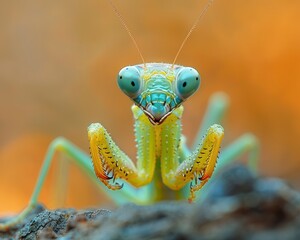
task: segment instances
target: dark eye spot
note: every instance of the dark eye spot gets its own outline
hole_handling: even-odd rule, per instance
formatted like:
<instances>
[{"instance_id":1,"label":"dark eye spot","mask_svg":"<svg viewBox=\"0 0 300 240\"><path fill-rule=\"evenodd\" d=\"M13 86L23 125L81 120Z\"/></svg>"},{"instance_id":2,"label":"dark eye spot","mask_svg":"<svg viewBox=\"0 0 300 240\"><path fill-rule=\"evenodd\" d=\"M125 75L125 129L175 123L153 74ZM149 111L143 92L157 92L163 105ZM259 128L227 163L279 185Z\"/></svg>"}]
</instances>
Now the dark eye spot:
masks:
<instances>
[{"instance_id":1,"label":"dark eye spot","mask_svg":"<svg viewBox=\"0 0 300 240\"><path fill-rule=\"evenodd\" d=\"M188 82L183 82L183 85L181 86L186 87L187 83Z\"/></svg>"},{"instance_id":2,"label":"dark eye spot","mask_svg":"<svg viewBox=\"0 0 300 240\"><path fill-rule=\"evenodd\" d=\"M120 79L122 79L122 76L119 76Z\"/></svg>"},{"instance_id":3,"label":"dark eye spot","mask_svg":"<svg viewBox=\"0 0 300 240\"><path fill-rule=\"evenodd\" d=\"M135 86L135 82L133 81L131 81L131 85L134 87Z\"/></svg>"},{"instance_id":4,"label":"dark eye spot","mask_svg":"<svg viewBox=\"0 0 300 240\"><path fill-rule=\"evenodd\" d=\"M198 76L197 78L196 76L196 80L199 80Z\"/></svg>"}]
</instances>

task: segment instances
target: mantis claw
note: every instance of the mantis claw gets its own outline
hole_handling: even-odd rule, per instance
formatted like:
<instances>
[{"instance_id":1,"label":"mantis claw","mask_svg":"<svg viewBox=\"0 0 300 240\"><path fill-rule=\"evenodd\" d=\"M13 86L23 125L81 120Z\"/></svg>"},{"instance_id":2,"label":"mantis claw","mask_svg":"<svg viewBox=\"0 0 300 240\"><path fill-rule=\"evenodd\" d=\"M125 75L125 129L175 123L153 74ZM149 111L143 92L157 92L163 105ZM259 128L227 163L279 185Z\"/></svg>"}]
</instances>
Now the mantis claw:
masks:
<instances>
[{"instance_id":1,"label":"mantis claw","mask_svg":"<svg viewBox=\"0 0 300 240\"><path fill-rule=\"evenodd\" d=\"M113 184L109 183L109 181L102 181L109 189L114 190L119 190L123 188L124 184L124 183L121 184L116 182L115 184L113 181Z\"/></svg>"}]
</instances>

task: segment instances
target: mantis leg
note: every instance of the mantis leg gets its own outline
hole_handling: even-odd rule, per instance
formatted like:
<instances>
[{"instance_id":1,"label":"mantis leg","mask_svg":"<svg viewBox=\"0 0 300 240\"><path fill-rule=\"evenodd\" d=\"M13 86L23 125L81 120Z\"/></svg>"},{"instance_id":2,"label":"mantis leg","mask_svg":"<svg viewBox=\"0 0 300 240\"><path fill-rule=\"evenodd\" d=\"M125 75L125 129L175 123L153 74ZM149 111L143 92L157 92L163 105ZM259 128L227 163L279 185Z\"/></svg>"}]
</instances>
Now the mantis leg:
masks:
<instances>
[{"instance_id":1,"label":"mantis leg","mask_svg":"<svg viewBox=\"0 0 300 240\"><path fill-rule=\"evenodd\" d=\"M227 147L221 151L220 157L217 166L216 171L218 171L227 165L234 161L243 154L248 153L248 165L251 170L255 173L257 172L257 166L259 151L259 145L258 141L255 136L249 133L242 136ZM202 124L197 135L193 149L196 149L205 134L205 130L211 125L217 123L221 123L228 105L228 99L226 95L222 93L216 93L210 98L209 105L206 111L204 119ZM179 150L180 150L180 157L188 156L189 152L188 148L185 143L185 139L183 136L182 138ZM201 194L202 199L205 197L206 193L202 191Z\"/></svg>"},{"instance_id":2,"label":"mantis leg","mask_svg":"<svg viewBox=\"0 0 300 240\"><path fill-rule=\"evenodd\" d=\"M189 200L192 201L195 197L195 192L201 189L207 182L213 173L217 160L221 143L224 133L223 128L219 125L215 124L210 127L209 128L201 143L197 147L188 157L181 162L179 161L180 151L177 146L180 146L181 130L181 123L180 121L182 109L178 108L164 122L161 127L162 144L161 159L161 163L162 179L165 185L174 190L179 190L185 187L187 183L191 182L190 189L190 195Z\"/></svg>"},{"instance_id":3,"label":"mantis leg","mask_svg":"<svg viewBox=\"0 0 300 240\"><path fill-rule=\"evenodd\" d=\"M257 139L253 134L249 133L243 135L236 140L228 146L223 149L220 154L217 166L215 172L219 172L221 170L226 166L233 162L243 155L248 153L247 160L248 166L251 171L255 174L257 174L257 169L259 153L259 143ZM203 202L206 198L208 194L208 191L202 191L197 198L199 202ZM213 180L208 183L209 186L213 186L214 182Z\"/></svg>"},{"instance_id":4,"label":"mantis leg","mask_svg":"<svg viewBox=\"0 0 300 240\"><path fill-rule=\"evenodd\" d=\"M0 224L0 230L6 230L22 221L31 211L36 205L38 200L38 197L40 193L53 158L56 151L61 151L72 157L76 162L88 172L91 172L91 168L88 163L89 161L88 156L64 138L57 138L50 144L43 163L38 179L31 197L27 207L18 215L7 222Z\"/></svg>"},{"instance_id":5,"label":"mantis leg","mask_svg":"<svg viewBox=\"0 0 300 240\"><path fill-rule=\"evenodd\" d=\"M209 103L204 116L201 126L200 126L196 136L195 139L194 143L191 149L193 150L197 149L197 148L202 141L205 135L208 128L214 124L221 124L228 106L229 101L227 95L224 93L221 92L213 94L210 98ZM186 137L182 135L181 137L179 151L181 162L189 156L190 156L191 152L190 148L187 146L186 141ZM189 189L186 187L183 191L185 192L184 195L188 195Z\"/></svg>"},{"instance_id":6,"label":"mantis leg","mask_svg":"<svg viewBox=\"0 0 300 240\"><path fill-rule=\"evenodd\" d=\"M110 190L118 190L124 187L123 181L129 182L132 186L137 187L145 186L151 182L153 178L156 162L156 140L155 129L146 116L137 106L133 106L132 109L135 119L135 131L137 146L137 164L135 165L131 159L117 146L103 126L98 123L94 123L89 126L88 131L90 146L90 150L95 173L101 182L107 186ZM151 195L146 197L150 197L151 202Z\"/></svg>"},{"instance_id":7,"label":"mantis leg","mask_svg":"<svg viewBox=\"0 0 300 240\"><path fill-rule=\"evenodd\" d=\"M243 135L221 151L216 169L216 173L220 170L225 166L231 163L244 154L248 152L248 167L256 174L257 170L259 151L259 143L256 137L252 134L248 133ZM198 143L196 142L201 140L201 135L208 126L214 123L221 123L228 105L228 99L226 95L222 93L215 93L211 98L203 122L196 139L195 145ZM207 192L202 191L200 197L202 201L206 197ZM208 183L211 184L212 182Z\"/></svg>"},{"instance_id":8,"label":"mantis leg","mask_svg":"<svg viewBox=\"0 0 300 240\"><path fill-rule=\"evenodd\" d=\"M193 149L194 149L198 146L206 132L209 127L214 124L221 124L222 121L224 117L226 111L228 107L229 102L228 98L226 94L221 92L220 92L213 94L210 98L209 103L207 108L201 125L196 136L194 144L192 148Z\"/></svg>"},{"instance_id":9,"label":"mantis leg","mask_svg":"<svg viewBox=\"0 0 300 240\"><path fill-rule=\"evenodd\" d=\"M248 166L253 173L257 172L258 159L259 155L259 143L257 139L253 134L249 133L243 135L228 146L221 152L220 157L218 169L222 169L222 167L227 165L243 155L243 154L248 153L247 162L248 162Z\"/></svg>"},{"instance_id":10,"label":"mantis leg","mask_svg":"<svg viewBox=\"0 0 300 240\"><path fill-rule=\"evenodd\" d=\"M229 102L228 98L226 94L222 92L217 92L219 93L214 93L210 98L209 103L207 108L202 122L197 133L193 146L191 148L192 150L196 149L203 139L204 135L205 135L208 128L214 124L221 124L228 106ZM188 156L189 156L191 152L189 147L187 146L186 141L186 137L182 135L181 137L180 146L180 159L184 159Z\"/></svg>"},{"instance_id":11,"label":"mantis leg","mask_svg":"<svg viewBox=\"0 0 300 240\"><path fill-rule=\"evenodd\" d=\"M245 134L239 138L230 145L221 151L220 158L218 162L218 166L217 169L222 169L223 166L227 165L232 162L245 153L249 152L248 160L248 164L249 168L255 172L257 171L257 164L259 152L259 144L257 138L253 134L247 133L249 134ZM227 95L221 92L213 94L210 99L208 107L205 114L204 119L197 135L195 143L195 147L200 142L202 137L205 133L206 129L213 124L219 124L221 123L227 109L229 102Z\"/></svg>"},{"instance_id":12,"label":"mantis leg","mask_svg":"<svg viewBox=\"0 0 300 240\"><path fill-rule=\"evenodd\" d=\"M63 138L56 138L50 145L46 154L38 179L31 197L27 207L18 215L10 220L4 223L0 223L0 231L4 231L14 226L22 221L32 210L36 205L46 177L55 153L59 151L67 155L68 159L72 160L75 163L82 169L83 169L90 178L94 182L99 186L99 182L95 175L89 155L88 155L73 144L67 140ZM147 197L146 189L141 189L138 195L135 189L128 187L121 192L115 191L111 191L105 188L100 188L110 197L118 204L131 201L136 202L139 195L145 196ZM143 200L141 197L141 201Z\"/></svg>"}]
</instances>

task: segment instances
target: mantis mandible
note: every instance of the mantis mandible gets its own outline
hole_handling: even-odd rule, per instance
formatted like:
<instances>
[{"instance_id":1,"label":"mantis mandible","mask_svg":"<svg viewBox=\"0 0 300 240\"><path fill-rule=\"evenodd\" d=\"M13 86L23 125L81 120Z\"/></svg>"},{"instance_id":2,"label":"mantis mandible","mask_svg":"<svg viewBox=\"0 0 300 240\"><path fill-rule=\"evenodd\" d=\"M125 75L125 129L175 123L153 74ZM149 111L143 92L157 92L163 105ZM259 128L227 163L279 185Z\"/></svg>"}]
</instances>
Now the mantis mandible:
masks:
<instances>
[{"instance_id":1,"label":"mantis mandible","mask_svg":"<svg viewBox=\"0 0 300 240\"><path fill-rule=\"evenodd\" d=\"M182 103L195 93L200 85L201 79L199 73L193 67L186 67L175 64L177 57L183 46L200 19L212 3L211 0L206 5L184 40L172 64L158 63L146 63L143 58L137 45L122 17L113 3L109 2L124 26L140 54L143 63L138 65L123 67L116 78L120 88L134 103L132 110L135 122L134 127L137 146L137 160L136 164L118 147L104 127L99 123L93 123L88 128L88 136L90 144L90 156L64 138L57 138L50 145L45 157L37 183L27 207L18 215L7 222L0 224L0 230L4 231L15 225L24 219L37 204L39 195L55 152L60 151L67 155L86 172L89 177L97 183L101 181L104 185L103 191L116 203L134 202L140 204L147 204L166 199L187 199L191 202L195 200L197 191L201 189L209 180L215 169L224 133L223 127L219 125L227 105L227 97L223 94L216 94L212 97L196 139L194 146L191 150L187 145L184 137L181 132L181 119L183 112ZM245 134L223 150L219 160L218 168L231 162L245 152L249 152L249 163L251 168L255 169L258 152L258 146L256 138L251 134Z\"/></svg>"}]
</instances>

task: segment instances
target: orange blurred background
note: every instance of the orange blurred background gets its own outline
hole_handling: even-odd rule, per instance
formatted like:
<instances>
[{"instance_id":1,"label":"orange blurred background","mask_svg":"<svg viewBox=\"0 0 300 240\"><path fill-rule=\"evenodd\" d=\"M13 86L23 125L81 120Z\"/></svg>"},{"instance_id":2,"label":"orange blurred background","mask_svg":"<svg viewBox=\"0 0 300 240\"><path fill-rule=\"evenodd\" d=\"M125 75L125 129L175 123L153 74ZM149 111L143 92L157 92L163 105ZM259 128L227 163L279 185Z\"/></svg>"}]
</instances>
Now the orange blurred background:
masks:
<instances>
[{"instance_id":1,"label":"orange blurred background","mask_svg":"<svg viewBox=\"0 0 300 240\"><path fill-rule=\"evenodd\" d=\"M86 127L92 122L102 122L122 149L134 158L135 152L130 100L119 91L115 78L121 67L142 62L134 46L106 0L68 1L29 1L1 1L0 7L0 214L18 211L26 205L34 186L47 147L51 140L58 136L64 136L88 152ZM299 93L300 89L300 0L257 0L250 1L229 0L215 2L188 41L176 63L197 68L202 76L201 90L186 103L183 124L185 134L191 141L203 115L209 96L215 91L224 91L230 96L231 104L224 124L226 133L225 145L247 131L256 134L261 142L261 159L259 166L263 175L283 177L299 188L300 184L300 148L298 142L300 135ZM182 1L166 0L141 1L137 0L119 1L115 2L132 31L147 62L171 62L188 30L203 8L205 1L192 0ZM72 166L66 196L66 206L80 208L109 203L76 167ZM50 172L39 200L51 208L56 207L54 177L58 169L54 165Z\"/></svg>"}]
</instances>

